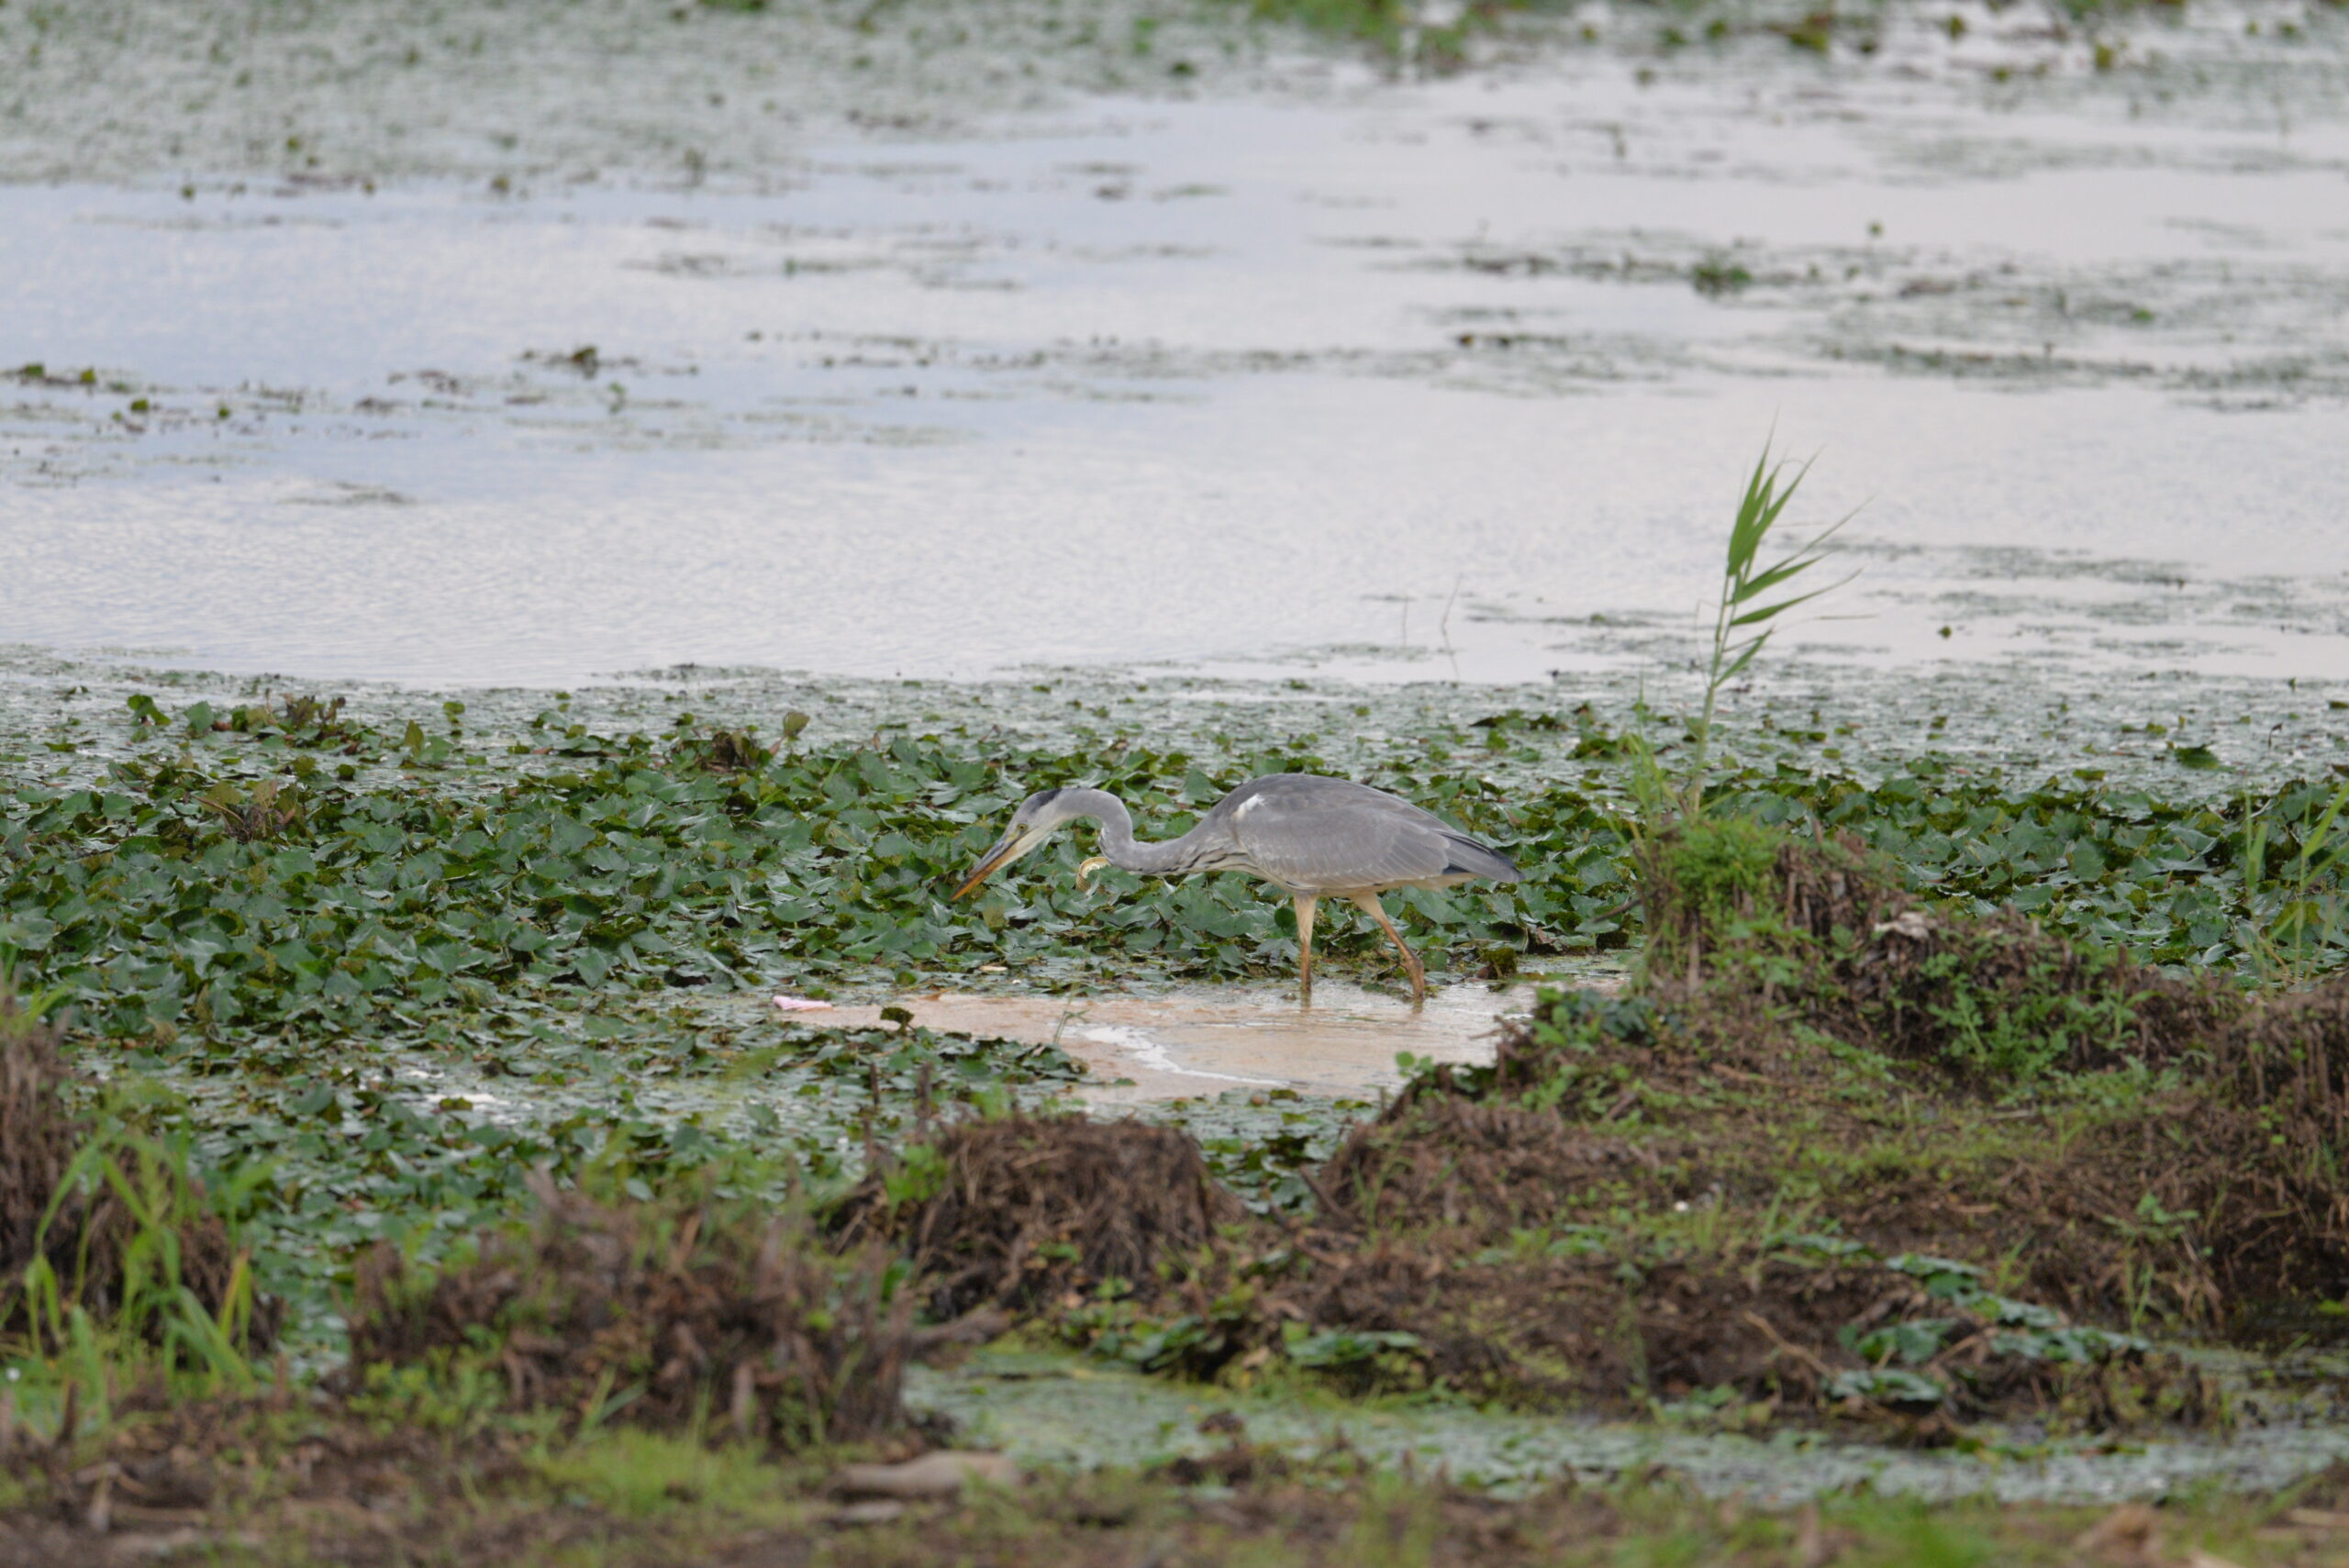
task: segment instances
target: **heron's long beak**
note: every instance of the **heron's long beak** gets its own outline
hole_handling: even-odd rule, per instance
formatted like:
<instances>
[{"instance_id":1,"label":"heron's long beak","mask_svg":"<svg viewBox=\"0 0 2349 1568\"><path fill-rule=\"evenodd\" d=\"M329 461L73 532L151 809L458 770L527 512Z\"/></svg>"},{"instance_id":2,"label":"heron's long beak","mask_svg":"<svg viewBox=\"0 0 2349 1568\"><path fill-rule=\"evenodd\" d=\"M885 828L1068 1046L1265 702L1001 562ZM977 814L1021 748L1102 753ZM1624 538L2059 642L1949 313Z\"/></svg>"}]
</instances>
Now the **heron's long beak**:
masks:
<instances>
[{"instance_id":1,"label":"heron's long beak","mask_svg":"<svg viewBox=\"0 0 2349 1568\"><path fill-rule=\"evenodd\" d=\"M974 890L992 873L1021 856L1041 840L1042 835L1019 835L1015 833L1007 835L986 852L951 896L952 900L959 900Z\"/></svg>"}]
</instances>

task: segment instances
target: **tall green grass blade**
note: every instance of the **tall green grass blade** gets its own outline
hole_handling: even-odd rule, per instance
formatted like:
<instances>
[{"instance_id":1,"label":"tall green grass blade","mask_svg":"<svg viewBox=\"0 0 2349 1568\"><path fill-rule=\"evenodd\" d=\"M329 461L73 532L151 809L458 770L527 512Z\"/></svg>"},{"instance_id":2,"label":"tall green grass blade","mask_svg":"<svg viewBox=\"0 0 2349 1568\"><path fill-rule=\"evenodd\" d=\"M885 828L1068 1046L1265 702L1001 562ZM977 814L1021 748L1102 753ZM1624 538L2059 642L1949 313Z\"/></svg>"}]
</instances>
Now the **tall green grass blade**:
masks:
<instances>
[{"instance_id":1,"label":"tall green grass blade","mask_svg":"<svg viewBox=\"0 0 2349 1568\"><path fill-rule=\"evenodd\" d=\"M1826 586L1734 617L1730 623L1732 628L1763 622L1848 584L1853 578L1847 577Z\"/></svg>"},{"instance_id":2,"label":"tall green grass blade","mask_svg":"<svg viewBox=\"0 0 2349 1568\"><path fill-rule=\"evenodd\" d=\"M1787 561L1752 578L1738 588L1735 602L1742 602L1756 596L1820 563L1820 557L1809 557Z\"/></svg>"},{"instance_id":3,"label":"tall green grass blade","mask_svg":"<svg viewBox=\"0 0 2349 1568\"><path fill-rule=\"evenodd\" d=\"M1766 632L1745 644L1735 659L1718 677L1719 682L1725 684L1746 668L1762 650L1768 640L1770 634Z\"/></svg>"},{"instance_id":4,"label":"tall green grass blade","mask_svg":"<svg viewBox=\"0 0 2349 1568\"><path fill-rule=\"evenodd\" d=\"M1755 603L1826 560L1828 543L1854 513L1769 565L1755 569L1766 542L1810 470L1808 461L1788 473L1788 463L1771 460L1772 440L1766 440L1761 455L1748 477L1732 523L1724 557L1722 584L1716 606L1702 709L1692 728L1693 743L1687 776L1675 794L1680 811L1692 817L1701 811L1709 766L1709 740L1721 690L1751 665L1767 643L1776 617L1849 582L1852 578L1772 604ZM1765 627L1751 638L1738 638L1740 628Z\"/></svg>"}]
</instances>

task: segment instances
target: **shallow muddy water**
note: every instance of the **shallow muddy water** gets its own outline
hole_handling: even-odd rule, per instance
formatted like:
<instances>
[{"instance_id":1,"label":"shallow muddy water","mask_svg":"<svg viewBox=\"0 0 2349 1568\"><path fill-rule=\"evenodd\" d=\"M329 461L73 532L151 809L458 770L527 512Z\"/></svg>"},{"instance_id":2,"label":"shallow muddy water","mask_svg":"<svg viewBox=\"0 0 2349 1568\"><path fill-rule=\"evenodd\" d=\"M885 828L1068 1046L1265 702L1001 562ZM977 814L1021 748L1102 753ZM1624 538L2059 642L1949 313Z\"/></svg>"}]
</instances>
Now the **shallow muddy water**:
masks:
<instances>
[{"instance_id":1,"label":"shallow muddy water","mask_svg":"<svg viewBox=\"0 0 2349 1568\"><path fill-rule=\"evenodd\" d=\"M2219 1485L2274 1489L2349 1454L2349 1430L2284 1422L2250 1426L2230 1440L2098 1444L2044 1443L2023 1432L1982 1452L1901 1451L1789 1429L1765 1440L1642 1423L1505 1415L1439 1405L1366 1409L1298 1397L1251 1397L1211 1387L1185 1386L1058 1355L994 1351L951 1372L919 1371L909 1379L908 1403L947 1414L1027 1462L1057 1465L1143 1464L1214 1451L1229 1440L1199 1431L1201 1421L1226 1410L1241 1416L1250 1440L1309 1453L1338 1440L1382 1463L1402 1463L1505 1493L1544 1485L1563 1473L1603 1484L1664 1465L1715 1496L1739 1495L1768 1507L1854 1486L1927 1499L1987 1495L2007 1501L2108 1502Z\"/></svg>"},{"instance_id":2,"label":"shallow muddy water","mask_svg":"<svg viewBox=\"0 0 2349 1568\"><path fill-rule=\"evenodd\" d=\"M1155 995L1113 993L1077 997L932 994L897 997L916 1025L938 1031L1052 1044L1085 1064L1091 1078L1075 1091L1085 1103L1104 1108L1213 1095L1235 1089L1287 1089L1316 1095L1361 1099L1400 1084L1397 1053L1440 1062L1489 1062L1500 1018L1530 1008L1535 989L1531 982L1504 987L1477 983L1432 987L1425 1006L1415 1007L1402 995L1323 976L1316 981L1312 1006L1300 1007L1293 989L1247 986L1191 987ZM879 1005L806 1015L813 1021L870 1028L882 1022ZM1620 964L1591 962L1589 977L1560 975L1554 982L1610 986L1620 983Z\"/></svg>"},{"instance_id":3,"label":"shallow muddy water","mask_svg":"<svg viewBox=\"0 0 2349 1568\"><path fill-rule=\"evenodd\" d=\"M1807 511L1822 521L1865 502L1849 534L1865 576L1803 639L1867 664L2060 661L2102 670L2349 678L2349 472L2332 458L2349 434L2349 234L2331 22L2254 78L2238 48L2186 30L2137 46L2195 62L2097 76L2065 45L2044 80L1992 83L2000 25L1986 12L1965 45L1903 32L1866 68L1748 45L1667 57L1554 49L1445 82L1327 72L1183 100L1067 96L1025 111L968 97L952 139L816 128L697 185L574 150L490 187L453 151L435 169L362 145L319 170L168 162L111 183L0 185L0 361L43 367L0 383L0 545L13 566L0 639L317 678L555 684L685 660L840 673L981 676L1031 663L1179 661L1230 673L1511 680L1644 664L1689 628L1741 472L1773 426L1792 450L1824 450Z\"/></svg>"}]
</instances>

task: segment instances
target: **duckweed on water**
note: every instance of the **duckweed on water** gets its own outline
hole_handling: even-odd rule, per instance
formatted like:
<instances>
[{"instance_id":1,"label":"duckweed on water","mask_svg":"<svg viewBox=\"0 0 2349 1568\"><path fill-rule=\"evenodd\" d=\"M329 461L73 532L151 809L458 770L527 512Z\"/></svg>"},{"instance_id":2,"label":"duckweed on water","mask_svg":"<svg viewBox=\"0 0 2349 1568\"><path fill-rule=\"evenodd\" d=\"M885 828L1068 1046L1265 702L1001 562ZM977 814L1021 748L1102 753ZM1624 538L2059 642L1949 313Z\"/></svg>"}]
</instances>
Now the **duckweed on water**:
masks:
<instances>
[{"instance_id":1,"label":"duckweed on water","mask_svg":"<svg viewBox=\"0 0 2349 1568\"><path fill-rule=\"evenodd\" d=\"M593 736L551 709L504 759L468 747L460 703L436 734L411 719L396 736L340 717L197 704L165 744L148 743L83 788L17 784L0 815L0 943L71 993L87 1022L111 1037L157 1042L278 1028L413 1033L434 1009L479 1010L495 995L639 994L676 987L900 981L1041 964L1203 975L1275 974L1294 962L1286 917L1235 878L1143 884L1114 873L1089 894L1066 876L1078 845L964 908L942 895L1020 794L1080 779L1115 790L1174 834L1240 778L1272 771L1340 771L1308 746L1241 753L1206 772L1189 756L1119 734L1072 760L960 736L914 737L773 759L736 735ZM1919 888L1976 911L2009 904L2064 934L2094 939L2157 963L2226 966L2257 945L2245 922L2270 889L2240 885L2246 822L2258 824L2266 872L2281 873L2332 798L2329 787L2291 784L2241 805L2164 802L2142 789L2009 788L1926 757L1875 782L1788 765L1732 774L1716 794L1726 810L1765 823L1814 822L1857 832ZM1619 793L1588 765L1579 783L1507 790L1441 748L1368 776L1509 846L1531 874L1517 887L1398 895L1443 933L1439 950L1463 956L1497 944L1538 952L1622 943L1631 840ZM1584 719L1569 751L1604 761L1611 739ZM1373 934L1358 927L1328 939L1340 953L1368 951ZM1515 715L1489 725L1490 751L1511 750ZM176 728L147 697L133 717L157 732Z\"/></svg>"}]
</instances>

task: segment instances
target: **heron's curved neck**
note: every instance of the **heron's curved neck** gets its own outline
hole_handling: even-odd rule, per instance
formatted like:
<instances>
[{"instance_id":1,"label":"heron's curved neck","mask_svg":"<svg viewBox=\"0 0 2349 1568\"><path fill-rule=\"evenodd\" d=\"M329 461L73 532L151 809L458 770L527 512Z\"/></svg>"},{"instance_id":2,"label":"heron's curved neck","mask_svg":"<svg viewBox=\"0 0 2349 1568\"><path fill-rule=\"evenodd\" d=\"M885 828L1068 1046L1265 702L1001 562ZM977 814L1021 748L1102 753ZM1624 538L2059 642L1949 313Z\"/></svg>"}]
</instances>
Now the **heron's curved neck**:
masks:
<instances>
[{"instance_id":1,"label":"heron's curved neck","mask_svg":"<svg viewBox=\"0 0 2349 1568\"><path fill-rule=\"evenodd\" d=\"M1070 815L1093 818L1100 825L1100 851L1113 865L1139 874L1180 874L1195 869L1208 828L1206 823L1177 839L1158 842L1138 841L1134 836L1132 817L1125 803L1108 792L1090 788L1066 791L1062 798Z\"/></svg>"}]
</instances>

